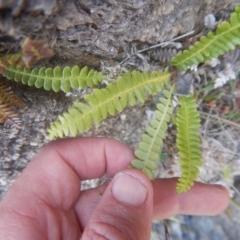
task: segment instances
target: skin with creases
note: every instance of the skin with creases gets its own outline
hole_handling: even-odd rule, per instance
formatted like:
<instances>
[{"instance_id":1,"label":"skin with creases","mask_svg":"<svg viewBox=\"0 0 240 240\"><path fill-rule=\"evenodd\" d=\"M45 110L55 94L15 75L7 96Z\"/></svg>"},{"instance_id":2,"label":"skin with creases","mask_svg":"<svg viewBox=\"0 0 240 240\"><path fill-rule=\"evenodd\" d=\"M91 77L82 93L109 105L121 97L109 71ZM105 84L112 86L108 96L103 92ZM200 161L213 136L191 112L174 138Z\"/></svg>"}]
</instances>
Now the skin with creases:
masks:
<instances>
[{"instance_id":1,"label":"skin with creases","mask_svg":"<svg viewBox=\"0 0 240 240\"><path fill-rule=\"evenodd\" d=\"M0 239L36 240L75 239L150 239L151 221L155 219L164 219L179 213L197 215L216 215L225 209L229 201L229 196L227 190L221 186L196 183L189 192L178 195L175 191L177 179L157 179L152 182L141 172L135 169L126 169L134 154L131 149L122 143L112 139L100 138L75 138L55 141L43 147L33 160L23 172L10 189L0 204ZM80 191L80 180L91 179L103 176L106 172L113 179L94 189Z\"/></svg>"}]
</instances>

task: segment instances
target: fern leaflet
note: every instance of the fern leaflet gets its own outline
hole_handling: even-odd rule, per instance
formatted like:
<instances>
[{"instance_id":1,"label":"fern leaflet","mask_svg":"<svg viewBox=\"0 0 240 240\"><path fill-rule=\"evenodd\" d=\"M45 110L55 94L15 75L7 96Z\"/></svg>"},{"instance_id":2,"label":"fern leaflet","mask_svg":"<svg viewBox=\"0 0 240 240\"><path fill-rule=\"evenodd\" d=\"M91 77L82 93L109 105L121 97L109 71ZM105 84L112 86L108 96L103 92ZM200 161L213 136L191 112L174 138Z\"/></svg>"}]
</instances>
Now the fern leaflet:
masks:
<instances>
[{"instance_id":1,"label":"fern leaflet","mask_svg":"<svg viewBox=\"0 0 240 240\"><path fill-rule=\"evenodd\" d=\"M17 67L16 65L12 65L6 69L3 75L9 79L13 79L17 82L21 81L22 83L39 88L43 87L46 90L51 90L57 92L61 90L65 92L69 92L71 88L75 89L79 88L85 88L86 86L91 87L101 82L105 77L102 73L92 70L89 71L87 67L80 69L77 65L71 68L67 66L63 68L58 67L52 68L40 67L42 68L33 68L32 70L25 68Z\"/></svg>"},{"instance_id":2,"label":"fern leaflet","mask_svg":"<svg viewBox=\"0 0 240 240\"><path fill-rule=\"evenodd\" d=\"M154 179L154 172L157 168L158 162L160 156L163 140L165 137L165 133L167 129L167 124L170 120L173 111L172 102L172 94L175 86L167 86L168 90L163 90L162 92L165 97L160 98L159 101L160 103L157 104L157 109L154 113L155 119L151 120L150 123L151 127L146 127L146 133L142 135L142 140L139 144L139 149L134 152L137 158L131 161L131 166L140 170L147 174L150 179Z\"/></svg>"},{"instance_id":3,"label":"fern leaflet","mask_svg":"<svg viewBox=\"0 0 240 240\"><path fill-rule=\"evenodd\" d=\"M202 62L210 60L219 56L231 50L235 49L235 46L240 44L240 7L236 7L235 12L231 14L229 22L222 22L216 29L215 33L211 32L208 33L207 36L202 36L199 41L198 41L192 46L190 46L189 50L185 50L181 53L180 53L172 59L171 63L175 66L180 70L185 70L192 65L196 65Z\"/></svg>"},{"instance_id":4,"label":"fern leaflet","mask_svg":"<svg viewBox=\"0 0 240 240\"><path fill-rule=\"evenodd\" d=\"M166 98L159 98L160 103L157 105L157 109L154 113L155 119L151 120L150 123L151 127L146 127L146 134L142 134L142 140L139 144L139 149L134 152L137 158L131 161L131 167L139 169L145 173L150 179L154 179L154 172L157 168L158 162L160 155L161 149L167 128L167 124L170 120L173 111L172 102L172 94L175 86L166 86L170 89L161 91Z\"/></svg>"},{"instance_id":5,"label":"fern leaflet","mask_svg":"<svg viewBox=\"0 0 240 240\"><path fill-rule=\"evenodd\" d=\"M201 157L199 132L198 128L200 127L200 121L199 114L196 108L195 98L191 97L180 97L179 100L180 107L177 112L177 117L176 121L178 133L177 134L177 146L179 150L180 161L181 169L182 173L178 181L177 187L176 189L178 193L180 193L188 191L194 183L194 181L197 177L199 173L198 167L202 165Z\"/></svg>"},{"instance_id":6,"label":"fern leaflet","mask_svg":"<svg viewBox=\"0 0 240 240\"><path fill-rule=\"evenodd\" d=\"M150 74L146 72L141 73L138 71L128 72L123 76L118 78L115 84L108 84L106 88L102 89L93 89L93 94L84 96L87 103L77 102L74 103L75 108L69 108L67 112L62 115L64 116L59 116L59 120L50 125L49 134L50 139L57 137L61 137L71 135L76 136L78 132L81 133L91 128L94 122L95 124L99 124L102 120L107 118L108 114L115 115L117 111L121 112L128 104L132 106L136 105L136 99L143 103L145 100L146 93L153 94L162 90L163 85L169 81L170 75L167 70L163 73L156 71Z\"/></svg>"}]
</instances>

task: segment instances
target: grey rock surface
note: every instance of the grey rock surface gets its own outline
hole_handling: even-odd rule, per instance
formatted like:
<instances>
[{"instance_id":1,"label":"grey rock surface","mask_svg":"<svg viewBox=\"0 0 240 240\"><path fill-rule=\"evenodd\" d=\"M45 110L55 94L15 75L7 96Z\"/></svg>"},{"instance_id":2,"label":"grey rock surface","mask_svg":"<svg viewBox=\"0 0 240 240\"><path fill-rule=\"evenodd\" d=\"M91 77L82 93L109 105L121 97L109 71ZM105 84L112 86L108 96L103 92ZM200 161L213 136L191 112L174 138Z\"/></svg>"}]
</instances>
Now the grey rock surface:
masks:
<instances>
[{"instance_id":1,"label":"grey rock surface","mask_svg":"<svg viewBox=\"0 0 240 240\"><path fill-rule=\"evenodd\" d=\"M234 0L208 1L186 0L182 1L178 0L124 0L120 1L112 0L75 0L39 0L35 1L27 0L0 1L0 15L2 19L0 22L0 51L18 48L20 43L23 38L28 37L43 39L50 44L59 56L64 59L73 59L85 64L95 66L99 66L101 60L118 60L125 57L134 44L141 44L139 43L152 44L168 40L194 29L197 31L203 27L203 22L204 16L210 13L216 13L226 7L231 10L240 1Z\"/></svg>"},{"instance_id":2,"label":"grey rock surface","mask_svg":"<svg viewBox=\"0 0 240 240\"><path fill-rule=\"evenodd\" d=\"M167 225L169 233L169 239L172 240L235 240L239 239L240 234L240 230L238 226L239 224L239 220L231 218L225 214L219 214L221 215L211 217L199 216L190 216L178 215L177 218L181 222L168 221ZM164 229L164 224L161 222L154 222L152 226L153 231L153 235L151 240L155 240L160 239L154 236L158 236L163 240L165 236ZM234 211L237 209L231 209Z\"/></svg>"}]
</instances>

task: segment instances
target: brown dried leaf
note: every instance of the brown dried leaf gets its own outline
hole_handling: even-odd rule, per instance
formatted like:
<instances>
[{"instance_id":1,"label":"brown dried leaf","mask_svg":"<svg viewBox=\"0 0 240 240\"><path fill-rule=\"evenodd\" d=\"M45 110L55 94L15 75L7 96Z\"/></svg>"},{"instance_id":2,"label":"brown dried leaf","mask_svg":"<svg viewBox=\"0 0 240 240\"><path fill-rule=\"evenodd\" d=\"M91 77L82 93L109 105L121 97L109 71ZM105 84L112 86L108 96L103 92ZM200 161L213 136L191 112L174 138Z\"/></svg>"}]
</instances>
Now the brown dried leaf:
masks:
<instances>
[{"instance_id":1,"label":"brown dried leaf","mask_svg":"<svg viewBox=\"0 0 240 240\"><path fill-rule=\"evenodd\" d=\"M216 108L216 100L211 100L207 102L206 101L206 106L209 108Z\"/></svg>"},{"instance_id":2,"label":"brown dried leaf","mask_svg":"<svg viewBox=\"0 0 240 240\"><path fill-rule=\"evenodd\" d=\"M173 175L174 177L174 173L171 169L169 172L168 170L168 175L172 177Z\"/></svg>"},{"instance_id":3,"label":"brown dried leaf","mask_svg":"<svg viewBox=\"0 0 240 240\"><path fill-rule=\"evenodd\" d=\"M224 105L221 109L221 114L229 114L230 111L230 107L226 105Z\"/></svg>"},{"instance_id":4,"label":"brown dried leaf","mask_svg":"<svg viewBox=\"0 0 240 240\"><path fill-rule=\"evenodd\" d=\"M47 58L54 56L54 52L51 48L48 43L46 43L42 40L33 40L29 38L26 38L22 45L22 52L23 54L22 59L24 62L27 68L30 68L36 64L40 59Z\"/></svg>"}]
</instances>

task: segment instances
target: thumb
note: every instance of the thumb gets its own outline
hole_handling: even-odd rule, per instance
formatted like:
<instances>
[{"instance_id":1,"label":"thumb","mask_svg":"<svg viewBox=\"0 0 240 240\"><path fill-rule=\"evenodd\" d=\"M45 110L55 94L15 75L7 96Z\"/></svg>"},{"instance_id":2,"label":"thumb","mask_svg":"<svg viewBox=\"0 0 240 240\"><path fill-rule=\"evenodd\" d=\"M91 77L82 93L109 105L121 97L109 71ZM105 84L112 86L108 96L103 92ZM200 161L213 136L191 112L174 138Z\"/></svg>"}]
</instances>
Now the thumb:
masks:
<instances>
[{"instance_id":1,"label":"thumb","mask_svg":"<svg viewBox=\"0 0 240 240\"><path fill-rule=\"evenodd\" d=\"M134 169L127 169L115 175L115 176L105 191L100 201L91 216L82 236L82 240L95 239L105 239L126 240L134 239L143 240L150 239L151 226L153 210L153 189L150 181L144 173Z\"/></svg>"}]
</instances>

